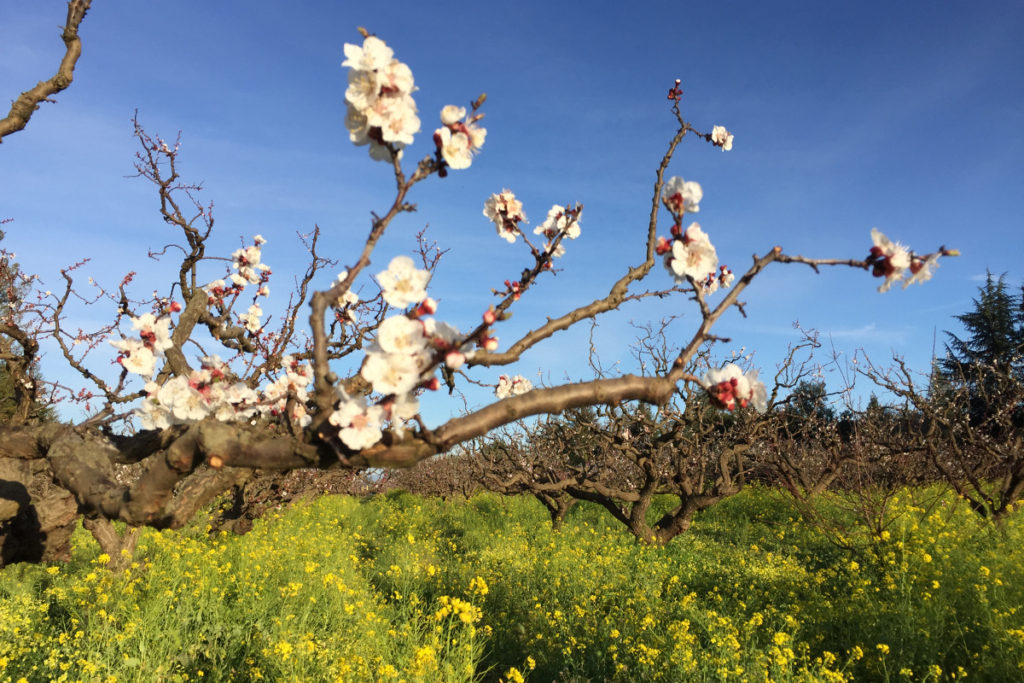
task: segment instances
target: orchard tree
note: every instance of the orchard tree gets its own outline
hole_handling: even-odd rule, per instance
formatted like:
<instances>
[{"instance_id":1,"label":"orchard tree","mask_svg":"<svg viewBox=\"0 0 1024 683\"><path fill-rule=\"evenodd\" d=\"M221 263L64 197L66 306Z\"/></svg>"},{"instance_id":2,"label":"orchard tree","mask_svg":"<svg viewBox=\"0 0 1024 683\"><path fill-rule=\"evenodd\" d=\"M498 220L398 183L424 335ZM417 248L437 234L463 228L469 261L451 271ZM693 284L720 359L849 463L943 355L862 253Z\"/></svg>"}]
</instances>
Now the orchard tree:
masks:
<instances>
[{"instance_id":1,"label":"orchard tree","mask_svg":"<svg viewBox=\"0 0 1024 683\"><path fill-rule=\"evenodd\" d=\"M1004 517L1024 495L1024 299L1009 292L1003 275L996 279L989 273L985 285L980 288L973 310L957 317L969 334L963 339L949 332L946 357L935 363L927 382L919 381L900 359L890 369L866 365L862 370L872 381L901 398L907 407L901 438L884 443L886 450L895 455L913 453L922 455L932 468L931 476L946 480L979 514L996 519Z\"/></svg>"},{"instance_id":2,"label":"orchard tree","mask_svg":"<svg viewBox=\"0 0 1024 683\"><path fill-rule=\"evenodd\" d=\"M674 396L660 406L635 403L578 408L485 441L476 454L486 487L504 493L530 493L546 505L556 528L575 501L586 500L600 505L644 544L664 544L690 529L696 513L740 492L751 474L765 458L763 444L773 437L780 413L773 409L781 391L801 385L811 366L807 360L797 361L797 354L817 343L811 339L792 348L776 373L770 394L760 380L758 370L744 370L735 363L709 369L706 350L697 355L691 370L707 370L698 384L681 384ZM648 327L633 348L641 370L657 376L667 372L679 354L669 343L669 320L657 330ZM666 510L655 513L651 507L660 496L673 501ZM603 374L599 363L591 362L595 375Z\"/></svg>"},{"instance_id":3,"label":"orchard tree","mask_svg":"<svg viewBox=\"0 0 1024 683\"><path fill-rule=\"evenodd\" d=\"M162 220L178 234L175 254L182 254L162 291L140 296L128 273L116 287L84 286L84 262L63 269L61 287L26 296L19 323L0 330L29 353L43 337L87 386L67 393L90 413L75 425L21 423L3 428L0 461L32 462L35 474L74 496L75 512L90 519L164 528L184 525L201 507L257 470L409 467L521 419L588 406L617 406L640 401L663 411L679 390L689 399L705 396L719 409L730 410L763 396L763 384L731 365L697 377L688 370L700 348L716 339L712 328L729 309L743 310L742 293L764 269L776 263L859 268L883 279L881 290L927 280L946 248L920 255L872 230L869 254L862 258L809 258L770 245L736 273L720 262L709 232L692 219L704 199L700 183L667 174L678 147L686 136L729 151L734 136L722 126L699 128L681 115L681 82L670 85L667 102L677 127L655 169L649 219L613 250L625 259L608 267L620 269L589 303L570 310L556 310L519 338L502 344L497 333L519 299L533 294L575 239L585 239L582 203L556 204L529 231L525 208L510 189L479 199L497 237L522 255L521 268L494 292L480 292L479 322L467 331L450 325L428 289L440 253L421 241L418 258L375 253L385 232L413 209L412 193L426 182L467 171L485 146L484 95L465 105L445 105L424 149L413 147L421 128L412 71L383 40L362 30L362 41L343 46L348 77L346 126L352 142L392 171L394 200L374 213L362 248L331 257L320 253L317 228L303 240L309 256L285 312L272 320L262 308L276 279L264 258L265 238L255 234L231 254L215 254L207 243L215 224L213 206L180 172L181 142L151 134L136 120L137 174L153 186ZM630 303L652 297L690 300L698 316L694 328L677 340L675 354L659 373L632 374L538 387L510 372L495 386L495 401L437 425L428 425L420 410L421 401L442 400L441 384L488 383L492 374L563 331ZM46 559L66 554L69 528L4 524L5 544L24 549L4 559ZM82 302L106 310L106 324L88 331L69 324L73 310ZM28 492L8 519L35 514L34 479L21 484ZM97 350L116 350L118 373L108 377ZM136 464L138 476L119 481L115 464ZM314 291L317 276L340 272L331 288ZM30 382L22 401L37 401L44 388Z\"/></svg>"}]
</instances>

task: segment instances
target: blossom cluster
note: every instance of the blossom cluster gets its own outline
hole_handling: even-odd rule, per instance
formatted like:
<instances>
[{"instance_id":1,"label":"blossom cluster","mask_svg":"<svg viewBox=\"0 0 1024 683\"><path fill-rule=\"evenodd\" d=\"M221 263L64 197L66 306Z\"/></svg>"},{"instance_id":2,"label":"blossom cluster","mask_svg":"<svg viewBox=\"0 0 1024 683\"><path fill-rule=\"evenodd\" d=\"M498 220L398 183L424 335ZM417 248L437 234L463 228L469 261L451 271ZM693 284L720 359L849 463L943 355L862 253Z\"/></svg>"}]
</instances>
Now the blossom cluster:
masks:
<instances>
[{"instance_id":1,"label":"blossom cluster","mask_svg":"<svg viewBox=\"0 0 1024 683\"><path fill-rule=\"evenodd\" d=\"M161 385L151 381L145 385L146 398L136 413L143 429L165 429L174 424L192 424L210 416L220 421L233 421L250 420L259 416L274 417L284 414L289 398L294 398L291 419L302 427L308 425L311 419L306 410L307 388L312 380L312 368L307 364L300 364L289 355L282 359L284 374L259 392L240 381L232 381L229 367L216 355L201 358L201 366L189 374L172 377Z\"/></svg>"},{"instance_id":2,"label":"blossom cluster","mask_svg":"<svg viewBox=\"0 0 1024 683\"><path fill-rule=\"evenodd\" d=\"M260 235L255 235L253 245L236 250L232 255L232 267L234 271L226 279L218 279L211 282L202 289L207 292L209 304L222 303L226 298L239 295L247 285L258 285L256 297L268 297L270 292L267 283L271 274L271 268L262 262L262 247L267 241ZM261 328L262 308L255 299L245 314L238 314L238 321L251 333L256 334Z\"/></svg>"},{"instance_id":3,"label":"blossom cluster","mask_svg":"<svg viewBox=\"0 0 1024 683\"><path fill-rule=\"evenodd\" d=\"M715 125L710 137L711 142L716 146L721 147L723 151L731 151L733 144L734 136L723 126Z\"/></svg>"},{"instance_id":4,"label":"blossom cluster","mask_svg":"<svg viewBox=\"0 0 1024 683\"><path fill-rule=\"evenodd\" d=\"M665 267L672 275L677 283L685 283L690 279L699 283L705 283L711 280L718 281L713 277L718 266L717 252L706 233L705 234L698 223L694 222L683 232L678 225L673 226L671 241L660 236L656 248L657 253L665 256ZM721 284L728 285L724 278Z\"/></svg>"},{"instance_id":5,"label":"blossom cluster","mask_svg":"<svg viewBox=\"0 0 1024 683\"><path fill-rule=\"evenodd\" d=\"M719 287L728 288L735 279L734 272L725 265L721 265L717 272L709 272L700 283L705 295L711 294L717 291Z\"/></svg>"},{"instance_id":6,"label":"blossom cluster","mask_svg":"<svg viewBox=\"0 0 1024 683\"><path fill-rule=\"evenodd\" d=\"M903 289L914 283L920 284L932 278L934 268L938 268L938 259L943 253L942 251L920 257L914 254L905 246L897 242L893 242L877 229L873 227L871 234L873 245L870 250L867 262L872 268L872 274L876 277L884 277L886 281L878 288L878 292L887 292L894 282L903 279ZM948 252L952 255L956 252Z\"/></svg>"},{"instance_id":7,"label":"blossom cluster","mask_svg":"<svg viewBox=\"0 0 1024 683\"><path fill-rule=\"evenodd\" d=\"M533 389L532 382L519 374L511 377L502 374L499 378L499 382L495 390L495 395L498 399L502 399L527 393Z\"/></svg>"},{"instance_id":8,"label":"blossom cluster","mask_svg":"<svg viewBox=\"0 0 1024 683\"><path fill-rule=\"evenodd\" d=\"M109 342L119 351L117 360L127 371L149 377L153 374L157 358L164 356L164 351L172 347L173 343L170 337L170 317L158 317L151 313L147 313L132 319L133 329L139 330L139 339L126 338Z\"/></svg>"},{"instance_id":9,"label":"blossom cluster","mask_svg":"<svg viewBox=\"0 0 1024 683\"><path fill-rule=\"evenodd\" d=\"M500 194L493 194L485 202L483 214L495 224L498 236L512 244L521 232L518 224L528 222L521 203L510 190L504 188Z\"/></svg>"},{"instance_id":10,"label":"blossom cluster","mask_svg":"<svg viewBox=\"0 0 1024 683\"><path fill-rule=\"evenodd\" d=\"M477 124L484 115L473 111L467 116L467 108L454 105L446 105L442 110L440 115L442 127L435 130L433 138L441 159L452 169L466 169L471 165L473 157L484 143L487 130Z\"/></svg>"},{"instance_id":11,"label":"blossom cluster","mask_svg":"<svg viewBox=\"0 0 1024 683\"><path fill-rule=\"evenodd\" d=\"M360 302L359 298L357 294L350 290L346 290L335 304L337 310L336 314L339 320L346 320L354 322L356 318L355 313L352 309ZM337 282L344 282L348 276L348 270L342 270L337 277Z\"/></svg>"},{"instance_id":12,"label":"blossom cluster","mask_svg":"<svg viewBox=\"0 0 1024 683\"><path fill-rule=\"evenodd\" d=\"M702 383L714 404L731 412L738 406L744 408L750 403L759 412L765 412L767 408L767 391L765 385L758 378L759 370L752 370L744 373L740 367L732 363L728 363L722 368L709 370L702 379Z\"/></svg>"},{"instance_id":13,"label":"blossom cluster","mask_svg":"<svg viewBox=\"0 0 1024 683\"><path fill-rule=\"evenodd\" d=\"M390 419L393 428L398 429L399 421L412 419L419 411L419 402L415 392L423 388L436 389L439 383L431 373L437 363L443 361L448 368L454 370L461 366L472 352L457 329L445 323L425 316L436 312L436 302L427 297L426 286L430 279L429 271L417 269L409 256L397 256L390 263L388 269L378 274L377 279L387 304L403 309L414 306L412 310L384 319L377 329L377 337L368 350L359 375L384 399L377 403L369 403L364 396L350 396L342 390L338 407L329 418L330 423L339 427L339 437L346 446L355 450L367 448L380 440L384 423Z\"/></svg>"},{"instance_id":14,"label":"blossom cluster","mask_svg":"<svg viewBox=\"0 0 1024 683\"><path fill-rule=\"evenodd\" d=\"M427 298L426 288L431 276L429 272L425 270L417 269L412 259L407 256L397 256L390 263L388 269L378 274L377 281L381 288L384 299L389 305L398 308L405 308L412 304L421 302Z\"/></svg>"},{"instance_id":15,"label":"blossom cluster","mask_svg":"<svg viewBox=\"0 0 1024 683\"><path fill-rule=\"evenodd\" d=\"M699 204L703 197L701 185L695 181L685 181L681 177L673 176L665 184L662 191L662 201L666 207L677 219L677 223L681 223L683 213L699 213Z\"/></svg>"},{"instance_id":16,"label":"blossom cluster","mask_svg":"<svg viewBox=\"0 0 1024 683\"><path fill-rule=\"evenodd\" d=\"M546 238L545 251L555 257L561 257L565 251L562 240L552 248L553 243L560 236L575 240L579 236L581 231L579 226L582 210L581 204L573 207L553 205L549 211L544 222L535 228L533 232Z\"/></svg>"},{"instance_id":17,"label":"blossom cluster","mask_svg":"<svg viewBox=\"0 0 1024 683\"><path fill-rule=\"evenodd\" d=\"M249 284L265 284L270 273L270 267L261 262L262 258L262 245L266 244L266 240L260 235L255 235L254 244L248 247L236 250L232 255L232 266L236 272L230 275L231 282L237 287L243 288Z\"/></svg>"},{"instance_id":18,"label":"blossom cluster","mask_svg":"<svg viewBox=\"0 0 1024 683\"><path fill-rule=\"evenodd\" d=\"M416 88L411 70L407 65L394 58L393 50L376 36L366 36L362 46L345 43L344 48L345 59L341 66L350 67L348 78L349 84L345 94L347 109L345 124L352 142L357 145L368 145L371 158L383 161L391 161L391 149L395 149L400 157L402 147L413 143L413 135L419 132L420 126L416 105L411 94Z\"/></svg>"},{"instance_id":19,"label":"blossom cluster","mask_svg":"<svg viewBox=\"0 0 1024 683\"><path fill-rule=\"evenodd\" d=\"M659 237L656 244L656 253L664 257L664 265L677 283L682 284L691 281L706 294L714 293L720 287L729 287L735 278L731 270L723 265L719 267L717 252L708 236L697 222L693 222L683 231L682 224L685 214L699 212L699 204L703 197L703 192L699 183L674 176L665 183L661 201L674 217L674 223L671 229L671 238ZM731 135L726 141L731 145Z\"/></svg>"}]
</instances>

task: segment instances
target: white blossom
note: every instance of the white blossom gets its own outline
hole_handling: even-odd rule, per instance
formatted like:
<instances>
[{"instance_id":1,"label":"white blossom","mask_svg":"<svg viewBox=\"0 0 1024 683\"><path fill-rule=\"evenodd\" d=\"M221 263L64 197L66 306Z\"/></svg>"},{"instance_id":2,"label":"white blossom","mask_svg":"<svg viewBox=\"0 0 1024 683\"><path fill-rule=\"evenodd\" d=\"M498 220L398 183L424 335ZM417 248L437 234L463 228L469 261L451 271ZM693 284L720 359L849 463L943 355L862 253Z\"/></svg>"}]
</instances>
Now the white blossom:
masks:
<instances>
[{"instance_id":1,"label":"white blossom","mask_svg":"<svg viewBox=\"0 0 1024 683\"><path fill-rule=\"evenodd\" d=\"M533 386L529 380L520 375L509 377L502 374L499 378L499 382L495 390L495 396L499 399L507 398L510 396L520 395L532 390Z\"/></svg>"},{"instance_id":2,"label":"white blossom","mask_svg":"<svg viewBox=\"0 0 1024 683\"><path fill-rule=\"evenodd\" d=\"M133 328L139 331L142 338L146 345L159 355L174 345L170 337L170 317L163 317L158 319L151 313L147 313L132 320Z\"/></svg>"},{"instance_id":3,"label":"white blossom","mask_svg":"<svg viewBox=\"0 0 1024 683\"><path fill-rule=\"evenodd\" d=\"M151 377L155 369L156 358L152 350L148 348L139 340L127 339L110 343L121 351L120 360L123 367L130 372L147 377Z\"/></svg>"},{"instance_id":4,"label":"white blossom","mask_svg":"<svg viewBox=\"0 0 1024 683\"><path fill-rule=\"evenodd\" d=\"M908 250L903 244L889 240L878 228L873 228L870 234L874 245L871 249L869 258L873 263L873 275L886 278L883 284L878 288L878 292L886 292L894 282L898 280L904 275L904 271L911 266L911 258Z\"/></svg>"},{"instance_id":5,"label":"white blossom","mask_svg":"<svg viewBox=\"0 0 1024 683\"><path fill-rule=\"evenodd\" d=\"M941 253L936 252L923 259L916 257L912 258L909 268L911 275L904 280L903 287L904 289L913 283L922 284L933 276L933 270L939 266L938 261Z\"/></svg>"},{"instance_id":6,"label":"white blossom","mask_svg":"<svg viewBox=\"0 0 1024 683\"><path fill-rule=\"evenodd\" d=\"M741 368L733 363L729 363L721 368L709 370L702 380L702 384L708 392L713 401L722 408L731 411L738 407L745 407L750 404L761 413L767 409L767 391L765 386L758 378L759 370L751 370L744 374Z\"/></svg>"},{"instance_id":7,"label":"white blossom","mask_svg":"<svg viewBox=\"0 0 1024 683\"><path fill-rule=\"evenodd\" d=\"M481 115L476 115L463 120L466 115L465 108L447 104L442 110L441 119L443 126L434 132L434 139L444 161L453 169L465 169L471 165L473 157L484 143L486 136L486 129L476 124Z\"/></svg>"},{"instance_id":8,"label":"white blossom","mask_svg":"<svg viewBox=\"0 0 1024 683\"><path fill-rule=\"evenodd\" d=\"M679 216L686 212L693 213L699 212L699 205L703 195L701 186L696 181L684 181L681 177L673 176L665 184L662 191L662 200L665 205L674 215Z\"/></svg>"},{"instance_id":9,"label":"white blossom","mask_svg":"<svg viewBox=\"0 0 1024 683\"><path fill-rule=\"evenodd\" d=\"M448 127L442 127L435 132L435 136L438 140L443 160L453 169L468 169L472 162L473 152L469 136L463 132L452 132Z\"/></svg>"},{"instance_id":10,"label":"white blossom","mask_svg":"<svg viewBox=\"0 0 1024 683\"><path fill-rule=\"evenodd\" d=\"M499 236L510 243L515 242L519 230L516 224L528 221L522 209L522 204L510 190L504 189L500 194L493 194L485 202L483 214L495 224Z\"/></svg>"},{"instance_id":11,"label":"white blossom","mask_svg":"<svg viewBox=\"0 0 1024 683\"><path fill-rule=\"evenodd\" d=\"M417 357L404 354L395 354L379 353L370 351L367 355L360 372L361 376L372 385L374 391L384 395L395 394L403 394L411 391L420 383L420 371Z\"/></svg>"},{"instance_id":12,"label":"white blossom","mask_svg":"<svg viewBox=\"0 0 1024 683\"><path fill-rule=\"evenodd\" d=\"M725 127L716 125L713 129L711 136L712 143L720 147L725 151L729 151L732 149L734 136L729 133Z\"/></svg>"},{"instance_id":13,"label":"white blossom","mask_svg":"<svg viewBox=\"0 0 1024 683\"><path fill-rule=\"evenodd\" d=\"M570 239L576 239L580 234L580 228L579 223L582 211L567 212L563 206L555 204L551 207L543 223L534 228L534 234L543 235L552 241L560 232Z\"/></svg>"},{"instance_id":14,"label":"white blossom","mask_svg":"<svg viewBox=\"0 0 1024 683\"><path fill-rule=\"evenodd\" d=\"M357 145L368 145L371 158L384 161L391 161L393 147L400 159L403 146L413 143L413 136L421 130L415 102L411 95L415 90L413 75L408 66L393 57L393 50L378 38L369 35L360 46L345 43L344 49L346 58L341 65L351 69L348 75L349 84L345 96L347 107L345 122L352 142Z\"/></svg>"},{"instance_id":15,"label":"white blossom","mask_svg":"<svg viewBox=\"0 0 1024 683\"><path fill-rule=\"evenodd\" d=\"M386 318L381 324L378 329L377 343L382 350L387 353L397 353L414 354L424 349L427 343L422 322L400 315Z\"/></svg>"},{"instance_id":16,"label":"white blossom","mask_svg":"<svg viewBox=\"0 0 1024 683\"><path fill-rule=\"evenodd\" d=\"M239 315L239 320L250 333L257 333L261 326L260 319L263 313L262 309L258 303L253 303L248 309L247 313Z\"/></svg>"},{"instance_id":17,"label":"white blossom","mask_svg":"<svg viewBox=\"0 0 1024 683\"><path fill-rule=\"evenodd\" d=\"M388 304L397 308L405 308L426 298L426 286L431 276L430 271L417 269L409 256L396 256L390 263L387 270L378 274L377 281L381 288L385 300Z\"/></svg>"},{"instance_id":18,"label":"white blossom","mask_svg":"<svg viewBox=\"0 0 1024 683\"><path fill-rule=\"evenodd\" d=\"M386 67L391 61L393 57L393 50L382 40L374 36L369 36L364 39L363 45L359 46L346 43L343 49L346 57L341 66L363 71L373 71Z\"/></svg>"},{"instance_id":19,"label":"white blossom","mask_svg":"<svg viewBox=\"0 0 1024 683\"><path fill-rule=\"evenodd\" d=\"M364 397L349 397L344 394L339 406L329 417L327 421L340 428L339 437L348 448L358 451L370 447L379 441L381 437L381 428L385 417L383 408L376 405L368 407Z\"/></svg>"},{"instance_id":20,"label":"white blossom","mask_svg":"<svg viewBox=\"0 0 1024 683\"><path fill-rule=\"evenodd\" d=\"M698 223L694 222L687 229L681 238L673 241L671 250L665 257L665 265L677 282L684 283L689 277L698 282L714 273L718 266L717 252L707 236L701 229Z\"/></svg>"},{"instance_id":21,"label":"white blossom","mask_svg":"<svg viewBox=\"0 0 1024 683\"><path fill-rule=\"evenodd\" d=\"M392 419L409 420L415 417L419 412L419 400L413 393L396 395L391 407L391 415Z\"/></svg>"}]
</instances>

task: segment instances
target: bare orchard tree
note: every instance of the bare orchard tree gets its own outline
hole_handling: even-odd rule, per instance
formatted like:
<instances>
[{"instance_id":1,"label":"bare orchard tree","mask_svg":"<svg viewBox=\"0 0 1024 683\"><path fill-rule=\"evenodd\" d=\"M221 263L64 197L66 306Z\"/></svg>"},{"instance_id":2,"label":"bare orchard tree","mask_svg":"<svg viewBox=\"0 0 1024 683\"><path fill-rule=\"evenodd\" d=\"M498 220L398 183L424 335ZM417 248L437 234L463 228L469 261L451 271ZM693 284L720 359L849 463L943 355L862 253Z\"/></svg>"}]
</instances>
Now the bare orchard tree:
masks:
<instances>
[{"instance_id":1,"label":"bare orchard tree","mask_svg":"<svg viewBox=\"0 0 1024 683\"><path fill-rule=\"evenodd\" d=\"M475 475L474 466L470 457L462 452L454 452L422 461L408 468L384 470L377 475L374 486L374 492L402 490L421 495L441 498L442 500L455 499L467 500L483 488Z\"/></svg>"},{"instance_id":2,"label":"bare orchard tree","mask_svg":"<svg viewBox=\"0 0 1024 683\"><path fill-rule=\"evenodd\" d=\"M215 223L212 205L179 173L180 145L136 127L138 176L153 185L159 215L176 235L174 244L154 254L165 259L179 255L162 292L142 297L134 291L130 272L115 286L85 285L84 261L62 271L63 286L27 297L19 317L0 330L8 338L46 339L86 386L68 388L90 415L76 424L44 425L17 419L0 431L0 461L15 461L74 497L76 514L138 526L176 527L253 470L409 467L528 416L552 414L586 406L619 406L638 401L655 407L658 430L615 437L605 447L632 448L632 439L649 440L666 458L675 440L691 438L665 420L677 411L668 404L679 395L696 406L707 396L726 408L751 400L764 387L728 369L702 381L687 370L724 312L743 305L740 296L765 268L777 263L863 268L891 283L924 281L945 249L919 256L874 230L867 258L808 258L771 245L737 276L720 264L709 236L695 223L683 226L703 198L699 183L665 175L682 140L688 136L728 150L734 141L723 126L700 130L681 116L679 82L670 89L669 100L677 128L655 169L649 215L635 229L632 256L620 243L619 275L600 288L590 303L543 318L525 335L502 347L495 332L521 296L531 296L572 240L581 237L582 204L554 205L529 236L522 205L509 190L491 196L483 204L500 237L524 255L519 273L480 305L481 321L467 332L441 321L427 287L441 252L421 243L418 258L378 256L388 267L369 269L384 232L415 208L410 197L421 183L469 168L485 142L482 95L466 106L444 106L425 155L411 164L406 161L419 128L412 72L382 40L363 31L362 43L344 45L349 77L346 124L352 140L393 171L394 201L373 214L366 240L356 254L321 255L316 226L303 239L309 258L286 308L276 318L264 314L273 273L263 259L264 238L256 234L232 254L214 254L207 244ZM523 359L524 353L574 325L651 296L689 299L698 313L696 327L675 341L676 353L660 371L534 388L517 375L498 383L495 401L433 426L421 418L420 404L444 381L452 386L487 381L487 373ZM15 522L39 515L32 480L22 485L29 493L4 511L5 544L32 549L4 555L7 560L56 558L66 551L66 526L41 535L39 527ZM73 311L87 305L109 323L86 331L71 323ZM119 371L111 376L96 350L116 348ZM345 269L330 288L314 292L318 274L336 274L342 258ZM126 462L138 466L137 478L119 482L115 467ZM45 388L29 382L21 400L38 401ZM627 420L620 408L609 408L604 419ZM692 429L710 417L682 419ZM671 223L660 237L662 210ZM654 274L660 262L670 277ZM30 356L34 345L19 343Z\"/></svg>"},{"instance_id":3,"label":"bare orchard tree","mask_svg":"<svg viewBox=\"0 0 1024 683\"><path fill-rule=\"evenodd\" d=\"M897 359L890 368L879 368L869 363L863 369L864 374L878 385L899 397L907 405L906 418L901 421L899 437L880 444L892 454L910 453L919 454L933 469L934 475L943 479L982 516L998 520L1010 512L1016 502L1024 498L1024 386L1020 377L1004 368L992 367L971 369L985 372L988 380L984 385L972 385L965 381L958 384L932 381L928 383L915 376L902 360ZM985 411L973 410L980 400L988 407Z\"/></svg>"},{"instance_id":4,"label":"bare orchard tree","mask_svg":"<svg viewBox=\"0 0 1024 683\"><path fill-rule=\"evenodd\" d=\"M597 444L591 433L573 430L573 425L593 422L595 418L592 406L570 409L560 416L548 416L534 424L505 427L477 440L470 449L474 477L487 490L506 495L530 495L540 502L548 512L554 529L560 529L570 509L579 501L566 489L578 471L588 471L588 455ZM562 449L557 446L570 440L559 437L566 432L572 432L577 438L568 448Z\"/></svg>"},{"instance_id":5,"label":"bare orchard tree","mask_svg":"<svg viewBox=\"0 0 1024 683\"><path fill-rule=\"evenodd\" d=\"M545 502L556 525L574 501L585 500L599 504L643 543L664 544L689 529L697 513L740 491L762 456L754 457L774 427L775 411L769 411L780 391L803 378L808 364L794 364L794 356L806 347L797 345L778 371L770 396L757 377L757 371L742 372L735 363L709 370L698 385L682 385L672 400L656 407L635 403L578 408L487 440L476 452L487 488L508 493L530 493ZM667 345L667 322L656 331L649 327L634 348L641 367L657 375L666 371L678 354ZM658 496L668 496L675 501L668 510L652 518L651 507ZM591 362L596 374L604 374L596 362ZM706 355L701 355L698 362L707 363Z\"/></svg>"}]
</instances>

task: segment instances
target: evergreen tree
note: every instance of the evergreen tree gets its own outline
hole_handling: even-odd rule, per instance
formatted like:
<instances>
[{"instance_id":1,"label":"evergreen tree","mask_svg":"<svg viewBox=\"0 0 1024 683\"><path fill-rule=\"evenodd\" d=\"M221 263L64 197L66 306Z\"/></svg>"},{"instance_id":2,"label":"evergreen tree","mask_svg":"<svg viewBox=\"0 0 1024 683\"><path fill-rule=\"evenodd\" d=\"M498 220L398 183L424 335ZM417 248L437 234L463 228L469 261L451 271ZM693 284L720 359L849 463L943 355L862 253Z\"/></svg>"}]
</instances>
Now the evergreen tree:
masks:
<instances>
[{"instance_id":1,"label":"evergreen tree","mask_svg":"<svg viewBox=\"0 0 1024 683\"><path fill-rule=\"evenodd\" d=\"M998 399L1007 380L1024 381L1024 289L1020 295L1014 295L1007 287L1004 274L996 278L988 272L985 285L981 287L972 311L956 316L967 332L964 339L947 330L946 356L937 363L942 378L933 378L934 390L946 392L953 388L965 389L969 395L971 416L975 420L983 420L990 413L989 404Z\"/></svg>"}]
</instances>

